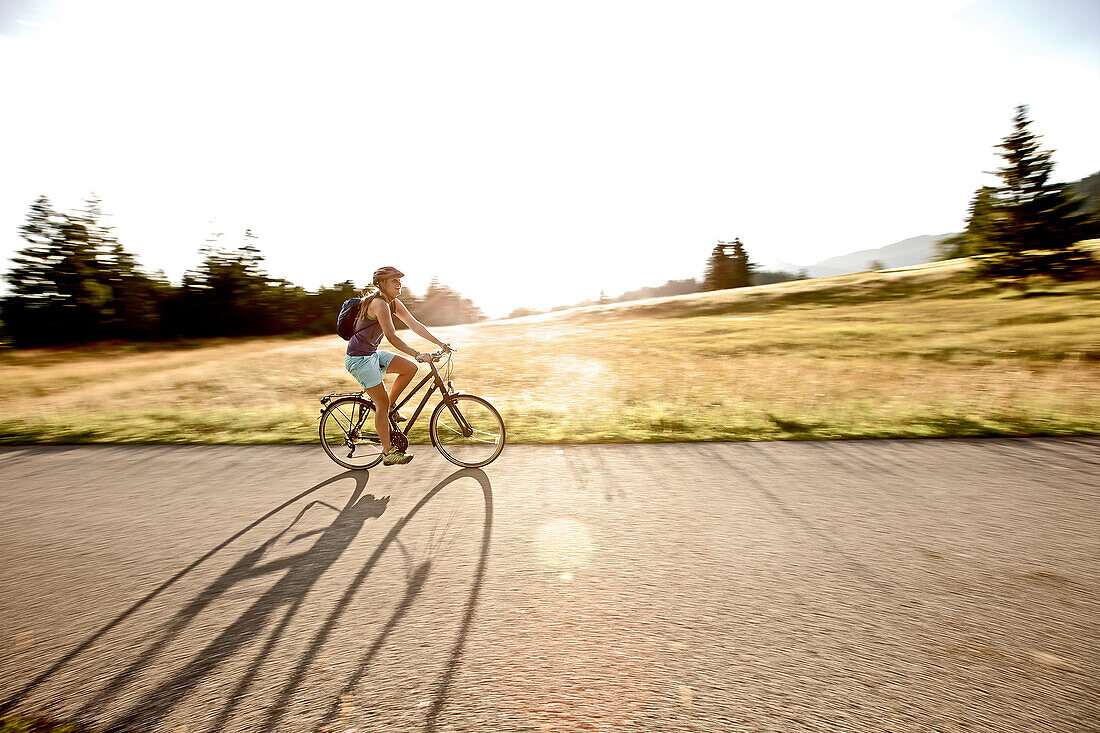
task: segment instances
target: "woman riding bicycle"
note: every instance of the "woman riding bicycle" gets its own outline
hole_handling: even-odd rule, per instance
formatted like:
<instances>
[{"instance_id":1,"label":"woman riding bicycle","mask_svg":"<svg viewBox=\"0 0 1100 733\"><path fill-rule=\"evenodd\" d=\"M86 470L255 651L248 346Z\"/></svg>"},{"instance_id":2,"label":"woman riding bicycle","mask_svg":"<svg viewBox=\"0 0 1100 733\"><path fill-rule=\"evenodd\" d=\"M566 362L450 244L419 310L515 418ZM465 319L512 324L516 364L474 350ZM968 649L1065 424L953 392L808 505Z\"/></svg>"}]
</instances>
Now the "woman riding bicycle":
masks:
<instances>
[{"instance_id":1,"label":"woman riding bicycle","mask_svg":"<svg viewBox=\"0 0 1100 733\"><path fill-rule=\"evenodd\" d=\"M451 347L434 337L423 324L418 321L398 298L402 288L403 273L393 267L387 266L374 271L372 286L364 289L354 333L348 344L345 361L346 370L362 385L374 404L376 429L383 449L383 462L387 465L401 465L411 461L414 456L396 449L391 442L389 416L392 410L394 421L403 421L404 417L390 407L397 402L401 393L417 374L418 367L413 361L378 348L384 335L390 344L420 362L422 355L397 336L392 318L394 313L416 334L446 349ZM387 372L397 375L388 393L385 388L383 376Z\"/></svg>"}]
</instances>

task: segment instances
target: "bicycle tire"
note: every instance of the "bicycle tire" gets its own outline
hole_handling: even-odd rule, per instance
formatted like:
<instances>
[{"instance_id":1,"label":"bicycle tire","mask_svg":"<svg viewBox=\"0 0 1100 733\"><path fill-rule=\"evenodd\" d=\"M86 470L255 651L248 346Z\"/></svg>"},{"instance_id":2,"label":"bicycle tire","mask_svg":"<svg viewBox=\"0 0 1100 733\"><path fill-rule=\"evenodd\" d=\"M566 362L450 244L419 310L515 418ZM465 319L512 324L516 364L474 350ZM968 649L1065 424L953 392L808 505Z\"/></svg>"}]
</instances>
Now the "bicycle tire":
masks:
<instances>
[{"instance_id":1,"label":"bicycle tire","mask_svg":"<svg viewBox=\"0 0 1100 733\"><path fill-rule=\"evenodd\" d=\"M343 467L354 470L369 469L379 464L382 460L382 449L375 430L374 419L374 407L372 403L359 397L345 397L333 401L325 409L321 415L319 423L319 437L322 447L331 460ZM361 457L351 456L343 456L344 451L350 448L352 454L361 447L365 452ZM351 429L357 422L360 427L358 438L351 438ZM340 456L334 451L340 450ZM352 462L353 457L359 459Z\"/></svg>"},{"instance_id":2,"label":"bicycle tire","mask_svg":"<svg viewBox=\"0 0 1100 733\"><path fill-rule=\"evenodd\" d=\"M444 400L434 410L429 423L429 433L433 444L446 459L459 466L470 468L483 467L497 458L503 450L506 440L506 429L500 413L486 400L475 395L459 394L450 398L465 421L478 423L470 435L463 435L457 421ZM464 409L463 403L469 403ZM486 453L490 446L491 452Z\"/></svg>"}]
</instances>

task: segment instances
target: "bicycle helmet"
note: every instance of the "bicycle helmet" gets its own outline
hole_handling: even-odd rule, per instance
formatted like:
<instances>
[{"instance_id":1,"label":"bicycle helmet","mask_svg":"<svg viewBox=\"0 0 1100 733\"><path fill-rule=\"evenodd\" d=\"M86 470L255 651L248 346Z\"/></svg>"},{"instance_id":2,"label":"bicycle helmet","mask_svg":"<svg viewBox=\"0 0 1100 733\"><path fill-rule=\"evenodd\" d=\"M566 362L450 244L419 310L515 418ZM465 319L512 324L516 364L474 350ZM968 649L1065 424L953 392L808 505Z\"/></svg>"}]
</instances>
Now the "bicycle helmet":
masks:
<instances>
[{"instance_id":1,"label":"bicycle helmet","mask_svg":"<svg viewBox=\"0 0 1100 733\"><path fill-rule=\"evenodd\" d=\"M387 279L394 277L403 277L404 273L392 266L385 266L379 268L374 272L372 281L375 285Z\"/></svg>"}]
</instances>

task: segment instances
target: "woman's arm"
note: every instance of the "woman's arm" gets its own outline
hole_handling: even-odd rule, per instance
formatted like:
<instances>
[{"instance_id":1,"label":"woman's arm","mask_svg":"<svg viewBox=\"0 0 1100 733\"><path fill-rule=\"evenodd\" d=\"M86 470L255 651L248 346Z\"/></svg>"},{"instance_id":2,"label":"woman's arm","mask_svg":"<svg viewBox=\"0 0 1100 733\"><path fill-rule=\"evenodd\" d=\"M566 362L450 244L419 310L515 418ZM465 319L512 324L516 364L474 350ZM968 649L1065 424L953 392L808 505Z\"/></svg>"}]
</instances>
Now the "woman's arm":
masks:
<instances>
[{"instance_id":1,"label":"woman's arm","mask_svg":"<svg viewBox=\"0 0 1100 733\"><path fill-rule=\"evenodd\" d=\"M412 315L400 300L394 299L394 309L398 317L416 334L442 347L448 346L433 336L427 328Z\"/></svg>"},{"instance_id":2,"label":"woman's arm","mask_svg":"<svg viewBox=\"0 0 1100 733\"><path fill-rule=\"evenodd\" d=\"M375 298L368 307L368 314L377 319L388 342L398 349L411 356L415 359L419 357L419 353L396 335L396 330L393 323L389 305L382 298Z\"/></svg>"}]
</instances>

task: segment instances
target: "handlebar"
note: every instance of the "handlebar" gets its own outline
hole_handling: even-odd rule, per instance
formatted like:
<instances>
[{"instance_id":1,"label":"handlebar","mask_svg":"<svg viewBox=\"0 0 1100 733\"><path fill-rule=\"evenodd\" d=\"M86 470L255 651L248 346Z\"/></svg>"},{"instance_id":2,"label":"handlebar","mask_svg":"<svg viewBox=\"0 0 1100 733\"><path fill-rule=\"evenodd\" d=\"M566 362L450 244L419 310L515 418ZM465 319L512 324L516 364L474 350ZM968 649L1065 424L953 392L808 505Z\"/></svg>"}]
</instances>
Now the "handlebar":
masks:
<instances>
[{"instance_id":1,"label":"handlebar","mask_svg":"<svg viewBox=\"0 0 1100 733\"><path fill-rule=\"evenodd\" d=\"M438 362L448 354L457 350L453 347L447 347L436 352L428 353L421 353L416 360L421 363L434 362Z\"/></svg>"}]
</instances>

